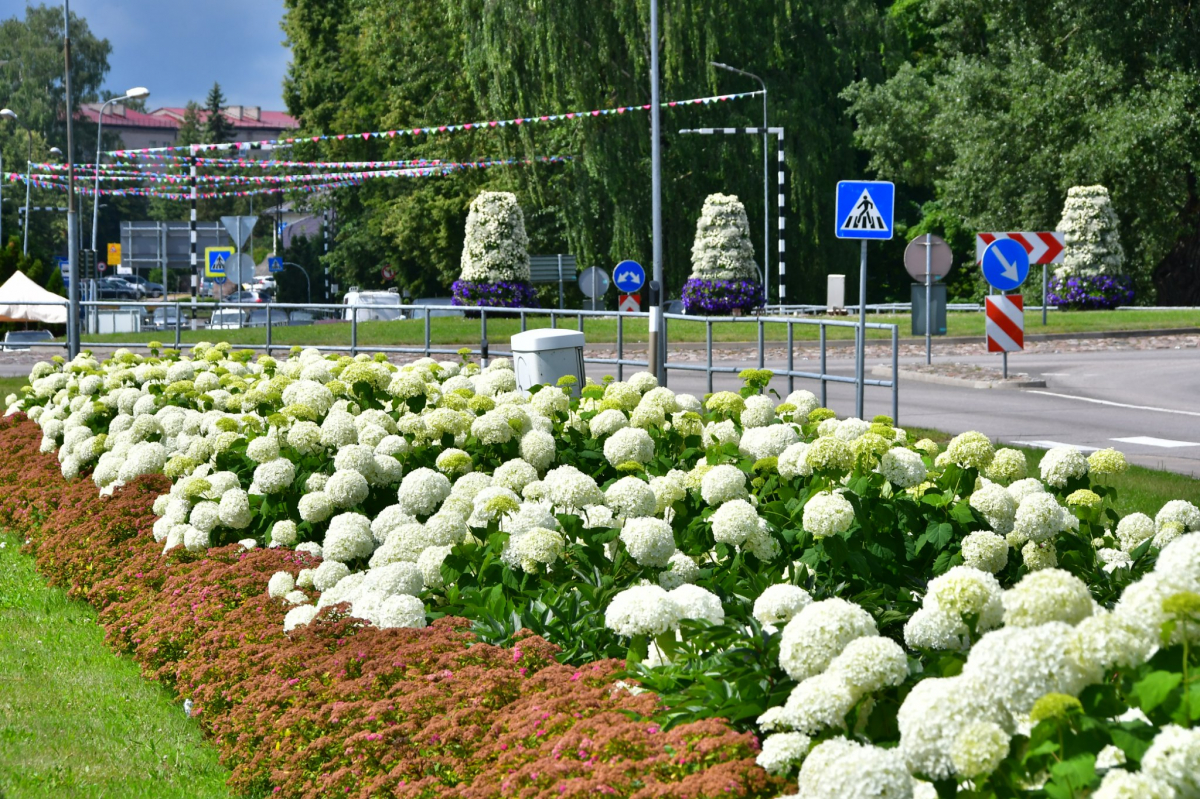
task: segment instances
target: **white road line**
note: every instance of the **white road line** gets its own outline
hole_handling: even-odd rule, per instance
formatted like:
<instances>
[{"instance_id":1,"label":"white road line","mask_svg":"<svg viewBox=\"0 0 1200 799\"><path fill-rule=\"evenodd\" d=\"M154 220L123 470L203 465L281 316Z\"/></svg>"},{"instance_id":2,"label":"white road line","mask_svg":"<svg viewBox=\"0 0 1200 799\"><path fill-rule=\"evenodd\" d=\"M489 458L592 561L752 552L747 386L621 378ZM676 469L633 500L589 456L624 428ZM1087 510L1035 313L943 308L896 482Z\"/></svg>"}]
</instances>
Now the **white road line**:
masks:
<instances>
[{"instance_id":1,"label":"white road line","mask_svg":"<svg viewBox=\"0 0 1200 799\"><path fill-rule=\"evenodd\" d=\"M1017 445L1031 447L1039 449L1050 449L1055 447L1066 446L1073 447L1083 452L1094 452L1099 448L1086 446L1070 444L1051 440L1028 440L1026 441L1012 441Z\"/></svg>"},{"instance_id":2,"label":"white road line","mask_svg":"<svg viewBox=\"0 0 1200 799\"><path fill-rule=\"evenodd\" d=\"M1027 390L1026 393L1043 395L1069 399L1091 403L1124 408L1198 417L1200 417L1200 412L1196 412L1150 406L1136 405L1052 392L1035 390Z\"/></svg>"},{"instance_id":3,"label":"white road line","mask_svg":"<svg viewBox=\"0 0 1200 799\"><path fill-rule=\"evenodd\" d=\"M1154 437L1142 436L1119 438L1110 439L1113 441L1130 444L1166 448L1172 448L1200 446L1200 443L1163 439Z\"/></svg>"},{"instance_id":4,"label":"white road line","mask_svg":"<svg viewBox=\"0 0 1200 799\"><path fill-rule=\"evenodd\" d=\"M1038 374L1044 377L1047 376L1069 376L1071 373L1063 373L1043 372Z\"/></svg>"}]
</instances>

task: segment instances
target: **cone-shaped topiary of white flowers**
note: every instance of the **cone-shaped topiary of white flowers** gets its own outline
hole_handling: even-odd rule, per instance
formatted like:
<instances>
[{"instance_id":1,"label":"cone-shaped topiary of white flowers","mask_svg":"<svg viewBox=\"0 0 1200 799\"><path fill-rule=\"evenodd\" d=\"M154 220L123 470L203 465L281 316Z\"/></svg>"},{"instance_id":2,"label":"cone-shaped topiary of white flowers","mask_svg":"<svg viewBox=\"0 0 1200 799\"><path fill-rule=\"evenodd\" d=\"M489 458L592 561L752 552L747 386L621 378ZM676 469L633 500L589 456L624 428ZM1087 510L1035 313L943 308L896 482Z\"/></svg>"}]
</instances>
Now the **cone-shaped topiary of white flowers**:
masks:
<instances>
[{"instance_id":1,"label":"cone-shaped topiary of white flowers","mask_svg":"<svg viewBox=\"0 0 1200 799\"><path fill-rule=\"evenodd\" d=\"M684 303L689 312L726 313L735 308L748 310L761 304L761 285L744 206L736 196L716 193L707 197L697 224L692 253L692 273L683 290Z\"/></svg>"},{"instance_id":2,"label":"cone-shaped topiary of white flowers","mask_svg":"<svg viewBox=\"0 0 1200 799\"><path fill-rule=\"evenodd\" d=\"M455 303L461 305L516 307L533 304L533 300L527 238L522 211L515 195L509 192L482 192L472 201L466 223L465 238L461 261L461 277L453 286Z\"/></svg>"},{"instance_id":3,"label":"cone-shaped topiary of white flowers","mask_svg":"<svg viewBox=\"0 0 1200 799\"><path fill-rule=\"evenodd\" d=\"M1103 274L1112 276L1121 274L1125 259L1118 228L1119 222L1106 187L1099 185L1087 186L1076 186L1069 189L1058 230L1064 232L1065 248L1063 267L1055 271L1060 277Z\"/></svg>"}]
</instances>

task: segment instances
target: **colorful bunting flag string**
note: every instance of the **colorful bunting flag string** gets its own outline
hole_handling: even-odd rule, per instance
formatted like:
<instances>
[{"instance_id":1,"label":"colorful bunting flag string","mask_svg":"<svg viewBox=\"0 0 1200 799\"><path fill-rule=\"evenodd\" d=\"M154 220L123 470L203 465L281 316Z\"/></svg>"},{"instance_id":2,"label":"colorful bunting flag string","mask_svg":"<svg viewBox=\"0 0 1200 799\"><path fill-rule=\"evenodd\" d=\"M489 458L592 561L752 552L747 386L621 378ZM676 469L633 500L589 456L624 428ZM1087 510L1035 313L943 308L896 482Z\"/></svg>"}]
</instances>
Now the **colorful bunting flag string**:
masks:
<instances>
[{"instance_id":1,"label":"colorful bunting flag string","mask_svg":"<svg viewBox=\"0 0 1200 799\"><path fill-rule=\"evenodd\" d=\"M113 157L130 157L155 156L160 153L188 152L195 155L203 152L258 149L298 143L350 139L393 138L398 135L412 136L506 127L566 120L579 120L630 112L650 110L651 104L615 108L521 117L503 120L491 120L478 122L447 124L380 131L371 131L354 134L334 134L296 137L246 142L230 142L215 144L181 145L162 147L113 150L106 153ZM708 104L761 95L761 90L659 103L661 108L672 108L680 106Z\"/></svg>"}]
</instances>

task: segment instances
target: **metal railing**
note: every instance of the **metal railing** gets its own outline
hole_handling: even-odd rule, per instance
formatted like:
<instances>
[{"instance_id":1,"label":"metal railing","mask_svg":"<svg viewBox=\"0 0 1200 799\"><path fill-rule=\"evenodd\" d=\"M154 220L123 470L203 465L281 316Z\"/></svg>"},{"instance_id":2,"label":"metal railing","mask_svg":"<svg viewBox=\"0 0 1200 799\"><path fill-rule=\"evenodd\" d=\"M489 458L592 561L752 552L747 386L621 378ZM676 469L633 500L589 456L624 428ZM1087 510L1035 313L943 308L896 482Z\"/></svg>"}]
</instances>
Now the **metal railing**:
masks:
<instances>
[{"instance_id":1,"label":"metal railing","mask_svg":"<svg viewBox=\"0 0 1200 799\"><path fill-rule=\"evenodd\" d=\"M182 348L184 330L211 330L216 339L228 328L193 327L193 322L204 322L203 316L230 309L264 312L262 323L238 325L244 329L263 330L264 342L237 345L241 348L271 353L301 345L356 355L362 350L429 357L436 355L456 355L464 348L433 344L432 317L479 317L479 344L467 349L485 363L492 357L512 357L511 350L493 348L488 337L489 320L518 318L521 332L528 330L531 320L548 318L551 329L571 320L584 333L586 320L616 320L615 342L588 342L589 350L613 345L616 357L584 357L585 364L616 367L617 380L623 380L626 367L648 369L648 360L629 356L625 326L630 319L648 319L648 313L528 308L498 308L405 304L400 305L263 303L111 301L81 301L85 315L90 309L135 307L148 312L152 319L157 309L164 309L164 328L130 334L142 340L109 340L87 343L108 348L146 348L153 339L173 348ZM716 375L735 375L751 365L766 369L768 346L785 346L783 369L777 363L771 367L777 378L786 378L789 393L795 390L797 379L818 381L821 406L827 406L829 383L857 385L857 378L828 372L828 330L833 327L854 329L856 345L868 329L890 333L877 343L890 345L892 371L890 380L864 378L863 385L891 389L892 418L898 420L898 385L899 325L868 322L862 331L856 321L784 316L703 317L665 313L662 336L668 341L665 369L669 378L670 373L705 373L708 393L713 391ZM349 342L306 345L273 341L277 327L300 327L289 323L291 311L330 311L334 321L349 322ZM422 344L409 346L359 345L359 328L361 316L381 312L397 312L412 321L423 321ZM714 362L714 328L718 325L754 325L756 347L740 366ZM705 356L703 364L671 361L670 332L672 322L701 323L705 330ZM819 370L796 369L797 327L818 328ZM766 341L767 325L786 327L786 343ZM64 341L20 343L20 347L66 348ZM68 305L64 302L29 302L22 305Z\"/></svg>"}]
</instances>

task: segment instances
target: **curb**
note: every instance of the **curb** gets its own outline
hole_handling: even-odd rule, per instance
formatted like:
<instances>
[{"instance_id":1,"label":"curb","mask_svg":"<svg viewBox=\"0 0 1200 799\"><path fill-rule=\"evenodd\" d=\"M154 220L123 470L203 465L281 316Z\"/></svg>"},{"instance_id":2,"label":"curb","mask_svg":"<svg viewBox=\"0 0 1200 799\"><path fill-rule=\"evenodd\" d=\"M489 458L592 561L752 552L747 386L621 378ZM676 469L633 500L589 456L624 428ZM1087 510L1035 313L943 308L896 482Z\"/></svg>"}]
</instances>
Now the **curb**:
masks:
<instances>
[{"instance_id":1,"label":"curb","mask_svg":"<svg viewBox=\"0 0 1200 799\"><path fill-rule=\"evenodd\" d=\"M900 369L897 376L903 380L951 386L963 388L993 390L1017 390L1027 388L1046 388L1046 381L1037 379L1000 381L976 380L924 373ZM892 371L891 367L882 365L873 367L872 374L877 376L891 377Z\"/></svg>"}]
</instances>

